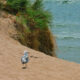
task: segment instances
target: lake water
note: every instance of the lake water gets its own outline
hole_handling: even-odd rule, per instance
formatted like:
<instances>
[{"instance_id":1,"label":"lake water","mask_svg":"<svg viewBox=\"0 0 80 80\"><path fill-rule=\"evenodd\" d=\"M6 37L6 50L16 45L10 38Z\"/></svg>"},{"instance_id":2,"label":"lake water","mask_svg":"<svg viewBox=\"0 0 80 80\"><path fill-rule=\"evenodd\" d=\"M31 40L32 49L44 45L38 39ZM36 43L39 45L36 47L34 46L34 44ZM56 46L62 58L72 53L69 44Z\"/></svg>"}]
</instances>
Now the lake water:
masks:
<instances>
[{"instance_id":1,"label":"lake water","mask_svg":"<svg viewBox=\"0 0 80 80\"><path fill-rule=\"evenodd\" d=\"M50 11L52 13L53 17L53 23L52 21L53 25L53 28L51 29L53 33L56 37L56 41L57 41L58 48L56 52L57 56L62 59L65 59L66 60L75 62L80 63L80 1L77 2L76 0L76 2L63 4L59 2L55 1L47 1L49 2L45 2L46 9Z\"/></svg>"}]
</instances>

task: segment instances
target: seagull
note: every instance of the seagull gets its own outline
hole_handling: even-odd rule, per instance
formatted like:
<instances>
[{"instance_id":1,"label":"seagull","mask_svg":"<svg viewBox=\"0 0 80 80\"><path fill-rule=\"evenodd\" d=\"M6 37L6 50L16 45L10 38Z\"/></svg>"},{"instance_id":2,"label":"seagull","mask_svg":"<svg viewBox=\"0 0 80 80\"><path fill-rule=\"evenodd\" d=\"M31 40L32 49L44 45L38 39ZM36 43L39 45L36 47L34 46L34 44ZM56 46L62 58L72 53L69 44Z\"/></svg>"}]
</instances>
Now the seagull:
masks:
<instances>
[{"instance_id":1,"label":"seagull","mask_svg":"<svg viewBox=\"0 0 80 80\"><path fill-rule=\"evenodd\" d=\"M25 66L22 68L26 68L26 64L28 63L29 59L28 53L30 53L28 51L24 51L24 54L21 58L21 63Z\"/></svg>"}]
</instances>

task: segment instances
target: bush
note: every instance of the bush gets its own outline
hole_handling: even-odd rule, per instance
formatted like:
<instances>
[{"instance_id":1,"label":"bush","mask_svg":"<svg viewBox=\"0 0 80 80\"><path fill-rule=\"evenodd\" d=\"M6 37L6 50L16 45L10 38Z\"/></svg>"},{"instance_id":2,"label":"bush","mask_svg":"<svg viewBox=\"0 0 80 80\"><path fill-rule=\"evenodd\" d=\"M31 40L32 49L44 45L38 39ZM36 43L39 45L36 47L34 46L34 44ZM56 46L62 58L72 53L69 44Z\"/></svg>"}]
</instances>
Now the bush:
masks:
<instances>
[{"instance_id":1,"label":"bush","mask_svg":"<svg viewBox=\"0 0 80 80\"><path fill-rule=\"evenodd\" d=\"M55 41L53 44L53 37L50 32L49 30L49 26L51 23L52 18L51 14L47 11L44 10L42 0L37 0L31 5L30 1L28 0L7 0L7 7L9 8L8 11L10 11L17 16L16 19L16 28L19 34L18 36L18 40L24 45L34 49L37 50L44 52L49 55L54 56L55 56Z\"/></svg>"},{"instance_id":2,"label":"bush","mask_svg":"<svg viewBox=\"0 0 80 80\"><path fill-rule=\"evenodd\" d=\"M7 5L12 9L18 12L19 11L25 11L26 9L29 5L29 1L27 0L7 0Z\"/></svg>"},{"instance_id":3,"label":"bush","mask_svg":"<svg viewBox=\"0 0 80 80\"><path fill-rule=\"evenodd\" d=\"M33 9L36 10L42 10L43 8L43 1L41 0L36 0L32 6Z\"/></svg>"},{"instance_id":4,"label":"bush","mask_svg":"<svg viewBox=\"0 0 80 80\"><path fill-rule=\"evenodd\" d=\"M47 10L46 12L43 8L43 5L42 0L36 0L30 7L30 3L31 4L29 0L7 0L7 4L8 8L11 8L7 10L11 11L10 10L12 11L10 12L14 12L12 13L16 14L20 12L19 16L20 15L24 17L25 17L26 21L25 23L31 28L32 31L33 28L37 28L44 29L49 26L49 25L51 22L51 15Z\"/></svg>"}]
</instances>

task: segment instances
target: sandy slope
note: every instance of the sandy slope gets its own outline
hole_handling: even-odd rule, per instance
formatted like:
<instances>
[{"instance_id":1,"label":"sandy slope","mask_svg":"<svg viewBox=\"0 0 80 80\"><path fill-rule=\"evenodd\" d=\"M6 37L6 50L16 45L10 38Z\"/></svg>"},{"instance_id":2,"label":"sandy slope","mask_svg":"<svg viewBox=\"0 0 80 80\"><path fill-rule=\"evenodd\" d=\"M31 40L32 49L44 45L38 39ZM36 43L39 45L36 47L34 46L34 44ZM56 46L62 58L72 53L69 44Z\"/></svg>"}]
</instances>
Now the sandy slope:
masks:
<instances>
[{"instance_id":1,"label":"sandy slope","mask_svg":"<svg viewBox=\"0 0 80 80\"><path fill-rule=\"evenodd\" d=\"M16 30L12 27L14 26L10 19L8 18L1 18L0 16L0 80L80 80L80 64L73 63L65 61L55 58L51 57L39 52L28 48L23 46L15 40L13 40L13 39L9 37L9 33L10 35L12 31L14 31ZM23 52L26 48L30 53L29 56L30 54L30 63L29 61L27 69L22 69L22 65L20 61L20 59L23 54Z\"/></svg>"}]
</instances>

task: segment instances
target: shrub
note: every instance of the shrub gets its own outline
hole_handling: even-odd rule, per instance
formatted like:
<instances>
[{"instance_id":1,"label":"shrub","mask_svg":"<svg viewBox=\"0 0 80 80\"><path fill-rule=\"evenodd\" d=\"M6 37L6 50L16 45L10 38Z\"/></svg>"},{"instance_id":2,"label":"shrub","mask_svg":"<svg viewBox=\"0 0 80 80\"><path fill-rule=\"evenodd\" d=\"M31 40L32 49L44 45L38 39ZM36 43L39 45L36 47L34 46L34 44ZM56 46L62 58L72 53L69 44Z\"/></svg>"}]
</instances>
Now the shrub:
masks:
<instances>
[{"instance_id":1,"label":"shrub","mask_svg":"<svg viewBox=\"0 0 80 80\"><path fill-rule=\"evenodd\" d=\"M27 0L7 0L7 5L12 9L18 12L19 11L25 11L26 9L29 5L29 1Z\"/></svg>"},{"instance_id":2,"label":"shrub","mask_svg":"<svg viewBox=\"0 0 80 80\"><path fill-rule=\"evenodd\" d=\"M36 10L42 10L43 8L43 1L41 0L36 0L32 6L33 9Z\"/></svg>"},{"instance_id":3,"label":"shrub","mask_svg":"<svg viewBox=\"0 0 80 80\"><path fill-rule=\"evenodd\" d=\"M10 11L11 9L11 13L12 11L15 15L16 14L20 12L19 17L20 15L24 17L26 21L25 24L27 24L30 28L32 31L34 27L35 28L44 29L48 27L51 21L51 15L47 10L46 12L43 8L43 5L42 0L36 0L30 7L30 3L31 4L29 0L7 0L7 5L8 5L10 9L7 9Z\"/></svg>"},{"instance_id":4,"label":"shrub","mask_svg":"<svg viewBox=\"0 0 80 80\"><path fill-rule=\"evenodd\" d=\"M42 0L37 0L31 5L30 1L28 0L7 0L7 7L9 8L8 11L10 11L17 16L16 19L16 28L19 34L18 36L18 40L24 45L34 49L37 50L44 52L49 55L54 56L55 56L55 41L53 44L53 37L50 32L49 27L49 26L51 23L52 18L51 13L48 13L50 12L44 10Z\"/></svg>"}]
</instances>

